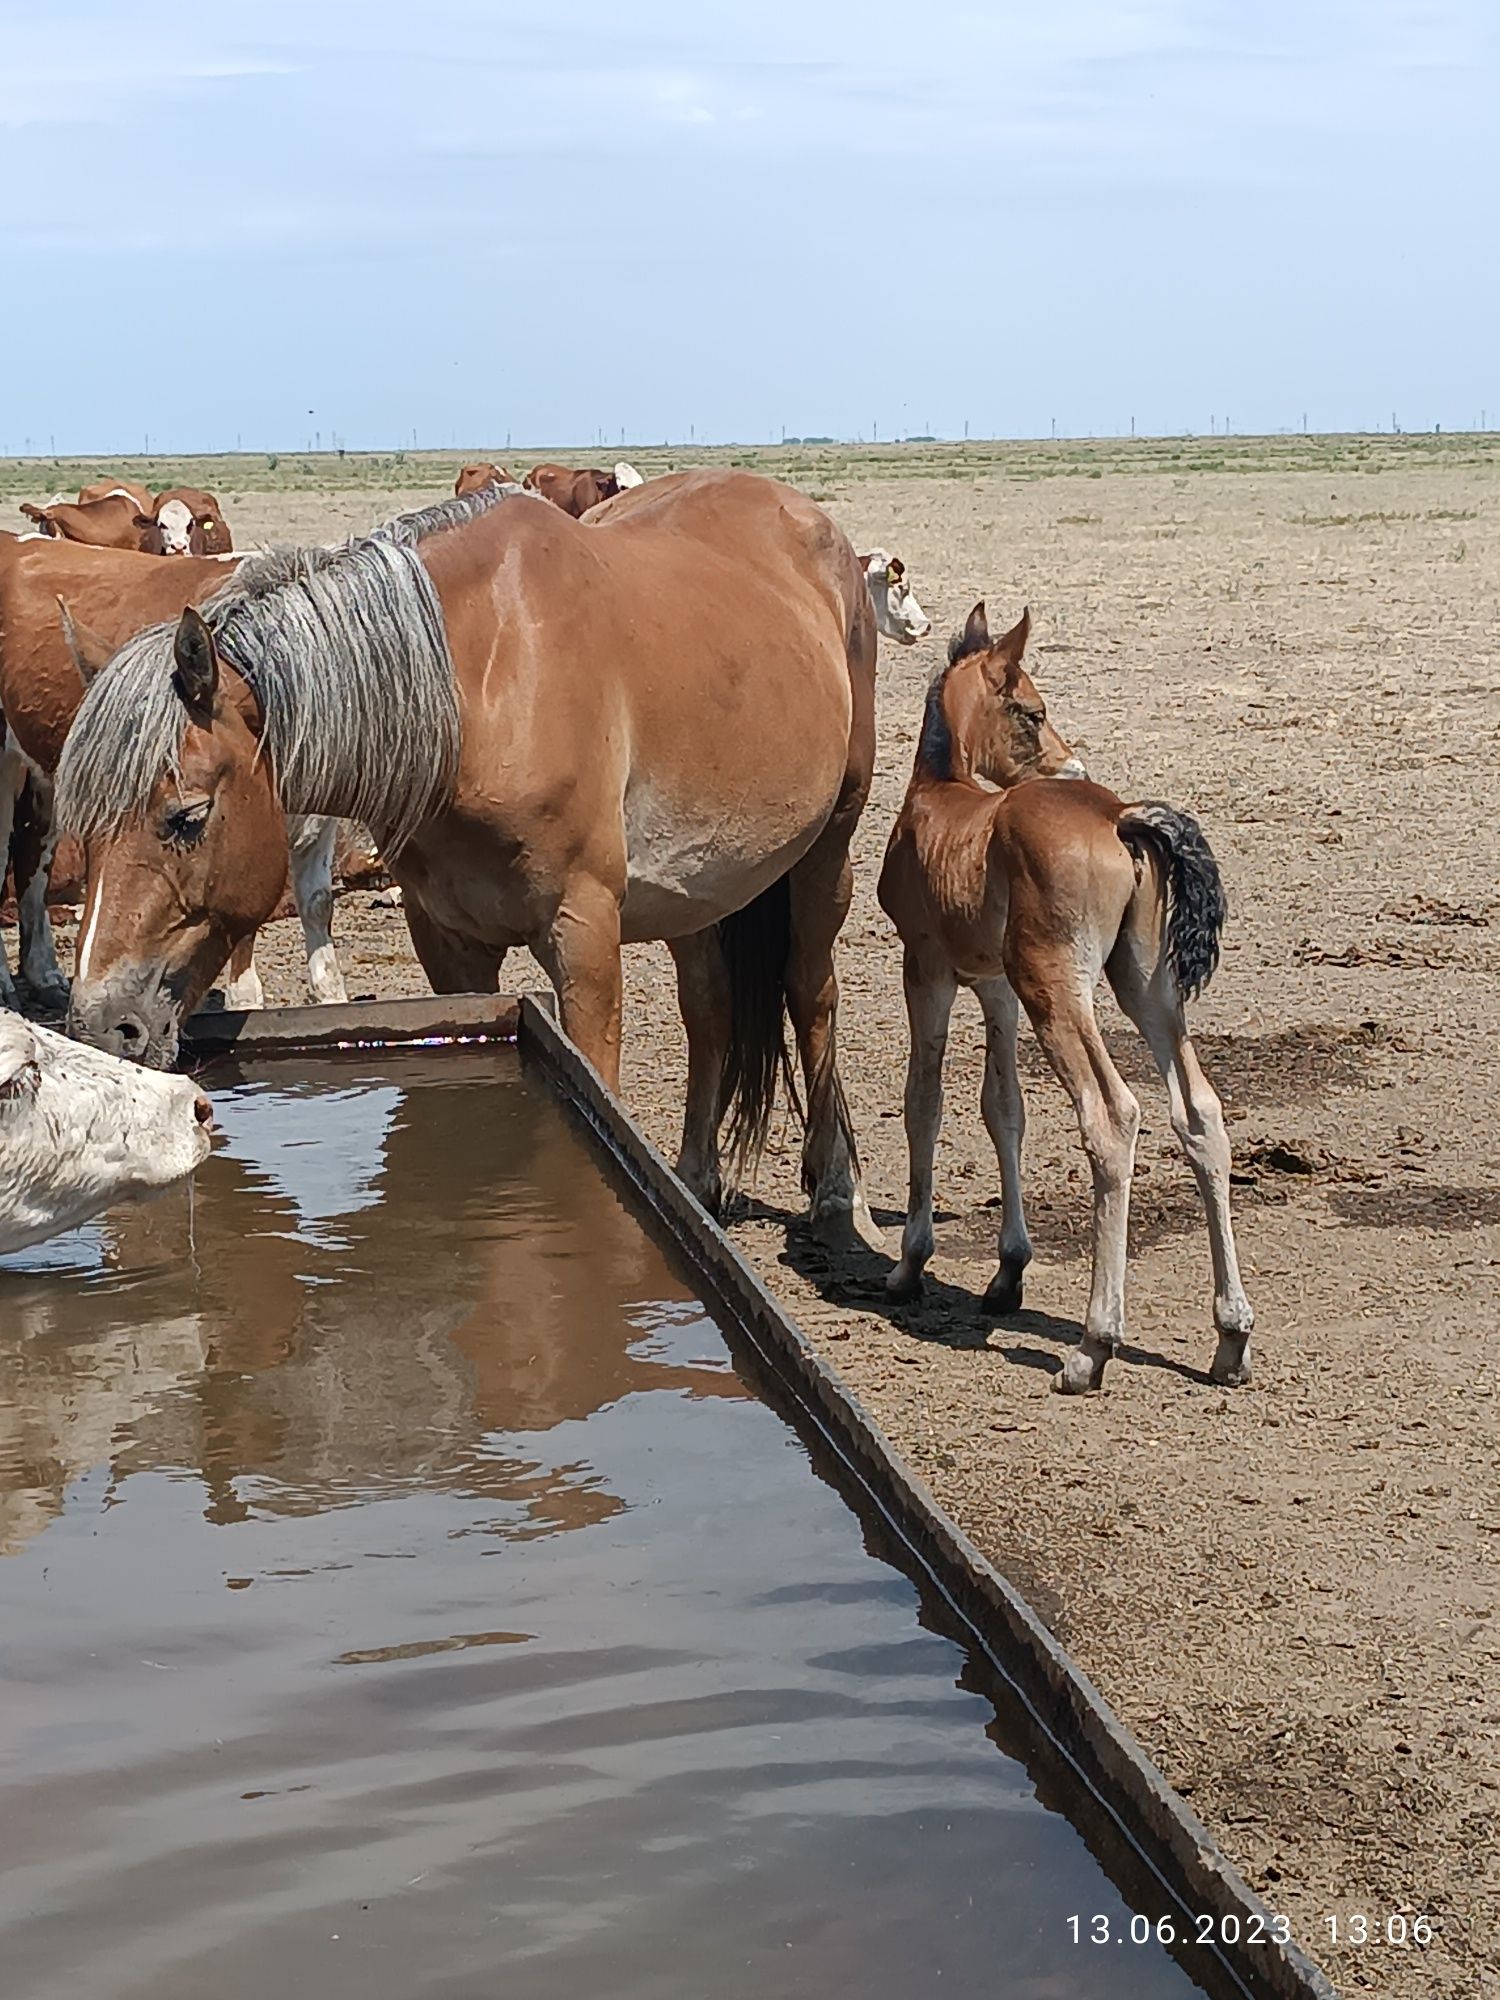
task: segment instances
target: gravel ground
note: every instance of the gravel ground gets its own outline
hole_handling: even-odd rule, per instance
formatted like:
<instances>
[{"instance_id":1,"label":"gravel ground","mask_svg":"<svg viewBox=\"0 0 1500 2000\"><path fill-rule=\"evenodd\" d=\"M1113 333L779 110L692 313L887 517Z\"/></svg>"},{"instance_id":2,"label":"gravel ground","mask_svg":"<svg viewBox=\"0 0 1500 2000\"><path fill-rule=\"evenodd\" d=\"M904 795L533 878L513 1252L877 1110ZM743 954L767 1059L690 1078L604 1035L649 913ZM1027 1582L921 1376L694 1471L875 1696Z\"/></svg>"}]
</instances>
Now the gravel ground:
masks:
<instances>
[{"instance_id":1,"label":"gravel ground","mask_svg":"<svg viewBox=\"0 0 1500 2000\"><path fill-rule=\"evenodd\" d=\"M961 1001L949 1054L948 1117L938 1156L938 1253L921 1303L887 1308L878 1258L825 1256L797 1226L795 1134L782 1132L734 1229L738 1240L947 1507L1046 1618L1148 1750L1341 1988L1417 2000L1500 1994L1496 1477L1500 1184L1494 1152L1500 919L1500 635L1500 503L1492 472L1437 463L1392 470L842 480L821 493L857 542L900 551L938 628L930 641L881 658L881 762L857 848L860 886L841 949L843 1057L873 1204L895 1239L906 1172L899 1106L905 1054L898 953L873 896L880 854L908 774L923 689L946 633L983 593L995 621L1032 605L1034 671L1060 727L1124 796L1159 796L1198 812L1221 859L1234 906L1222 971L1194 1014L1197 1042L1233 1120L1239 1243L1259 1322L1255 1387L1225 1394L1203 1373L1213 1352L1206 1235L1145 1053L1105 1002L1113 1043L1145 1110L1132 1224L1131 1346L1088 1400L1046 1393L1087 1301L1087 1177L1064 1097L1027 1041L1027 1178L1036 1257L1022 1314L998 1323L978 1311L998 1228L998 1179L977 1108L983 1041L977 1007ZM625 1096L657 1143L674 1148L684 1061L668 958L661 947L630 953ZM241 535L334 537L430 492L249 495L231 513ZM354 893L340 905L340 943L354 993L423 991L399 914ZM1331 1945L1329 1920L1428 1914L1437 1934L1426 1951ZM301 998L296 926L276 925L261 951L272 1001ZM506 983L540 981L519 961Z\"/></svg>"}]
</instances>

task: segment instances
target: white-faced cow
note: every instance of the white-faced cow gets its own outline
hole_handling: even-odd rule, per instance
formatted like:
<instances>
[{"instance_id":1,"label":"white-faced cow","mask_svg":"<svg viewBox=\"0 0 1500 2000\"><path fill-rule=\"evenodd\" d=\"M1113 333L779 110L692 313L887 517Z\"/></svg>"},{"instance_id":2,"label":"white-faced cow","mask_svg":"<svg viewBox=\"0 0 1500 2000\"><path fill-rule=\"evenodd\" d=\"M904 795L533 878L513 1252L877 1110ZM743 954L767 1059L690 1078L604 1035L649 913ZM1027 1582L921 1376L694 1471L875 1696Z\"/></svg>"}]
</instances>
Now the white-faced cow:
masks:
<instances>
[{"instance_id":1,"label":"white-faced cow","mask_svg":"<svg viewBox=\"0 0 1500 2000\"><path fill-rule=\"evenodd\" d=\"M185 1178L203 1161L211 1146L212 1110L190 1079L148 1071L9 1014L0 1012L0 1254L10 1253L69 1229L119 1202L142 1198Z\"/></svg>"},{"instance_id":2,"label":"white-faced cow","mask_svg":"<svg viewBox=\"0 0 1500 2000\"><path fill-rule=\"evenodd\" d=\"M174 488L160 493L154 502L153 517L160 539L160 552L166 555L223 556L233 551L232 536L214 495L196 489Z\"/></svg>"},{"instance_id":3,"label":"white-faced cow","mask_svg":"<svg viewBox=\"0 0 1500 2000\"><path fill-rule=\"evenodd\" d=\"M907 581L905 566L899 558L877 550L860 557L876 616L877 627L882 635L903 644L913 644L931 631L931 623Z\"/></svg>"}]
</instances>

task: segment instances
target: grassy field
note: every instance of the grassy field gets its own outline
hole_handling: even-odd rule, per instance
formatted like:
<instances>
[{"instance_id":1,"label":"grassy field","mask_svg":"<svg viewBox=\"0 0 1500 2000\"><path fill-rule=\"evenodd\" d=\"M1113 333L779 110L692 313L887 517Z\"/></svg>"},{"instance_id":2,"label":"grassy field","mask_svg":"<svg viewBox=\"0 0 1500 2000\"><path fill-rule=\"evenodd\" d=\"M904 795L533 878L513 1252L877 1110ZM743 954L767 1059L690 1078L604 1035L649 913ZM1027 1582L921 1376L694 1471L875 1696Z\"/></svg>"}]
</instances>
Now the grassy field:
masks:
<instances>
[{"instance_id":1,"label":"grassy field","mask_svg":"<svg viewBox=\"0 0 1500 2000\"><path fill-rule=\"evenodd\" d=\"M291 492L334 494L429 488L450 485L456 465L495 458L518 473L545 459L571 464L610 463L623 456L649 477L684 465L721 464L752 467L829 498L876 480L1096 480L1124 475L1415 473L1463 468L1500 469L1500 433L1443 434L1043 440L708 447L640 446L587 450L580 447L479 445L456 451L226 453L196 456L0 458L0 495L8 499L75 492L91 480L117 474L159 490L182 484L207 488L231 508L241 496Z\"/></svg>"}]
</instances>

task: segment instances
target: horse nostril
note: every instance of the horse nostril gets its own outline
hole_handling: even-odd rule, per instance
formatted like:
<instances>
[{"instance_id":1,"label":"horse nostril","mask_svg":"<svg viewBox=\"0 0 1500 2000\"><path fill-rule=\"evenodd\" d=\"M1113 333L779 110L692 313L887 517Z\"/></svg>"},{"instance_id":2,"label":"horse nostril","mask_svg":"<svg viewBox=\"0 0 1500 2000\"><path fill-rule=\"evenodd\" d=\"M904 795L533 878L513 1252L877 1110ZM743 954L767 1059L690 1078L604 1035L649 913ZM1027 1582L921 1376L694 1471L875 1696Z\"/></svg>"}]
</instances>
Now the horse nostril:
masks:
<instances>
[{"instance_id":1,"label":"horse nostril","mask_svg":"<svg viewBox=\"0 0 1500 2000\"><path fill-rule=\"evenodd\" d=\"M116 1032L123 1043L129 1046L145 1040L145 1031L141 1024L131 1019L124 1019L117 1024Z\"/></svg>"}]
</instances>

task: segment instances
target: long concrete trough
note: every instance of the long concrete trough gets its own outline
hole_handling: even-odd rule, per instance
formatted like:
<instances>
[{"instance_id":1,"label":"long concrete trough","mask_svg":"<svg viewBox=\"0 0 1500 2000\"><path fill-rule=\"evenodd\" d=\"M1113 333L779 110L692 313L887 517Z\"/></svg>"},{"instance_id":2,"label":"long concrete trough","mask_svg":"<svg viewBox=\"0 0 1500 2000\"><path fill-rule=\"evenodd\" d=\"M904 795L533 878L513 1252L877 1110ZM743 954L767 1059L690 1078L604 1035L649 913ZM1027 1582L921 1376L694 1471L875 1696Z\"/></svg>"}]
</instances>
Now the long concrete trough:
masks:
<instances>
[{"instance_id":1,"label":"long concrete trough","mask_svg":"<svg viewBox=\"0 0 1500 2000\"><path fill-rule=\"evenodd\" d=\"M1335 1988L1290 1937L1287 1922L1255 1893L1023 1598L957 1527L718 1226L694 1199L554 1021L551 1000L528 996L461 996L328 1007L200 1014L187 1026L183 1059L318 1055L385 1048L512 1043L582 1123L631 1204L677 1247L741 1344L761 1390L797 1428L888 1559L920 1580L951 1616L953 1631L987 1667L990 1694L1012 1753L1024 1761L1045 1801L1068 1816L1125 1897L1206 1993L1262 2000L1331 2000Z\"/></svg>"}]
</instances>

